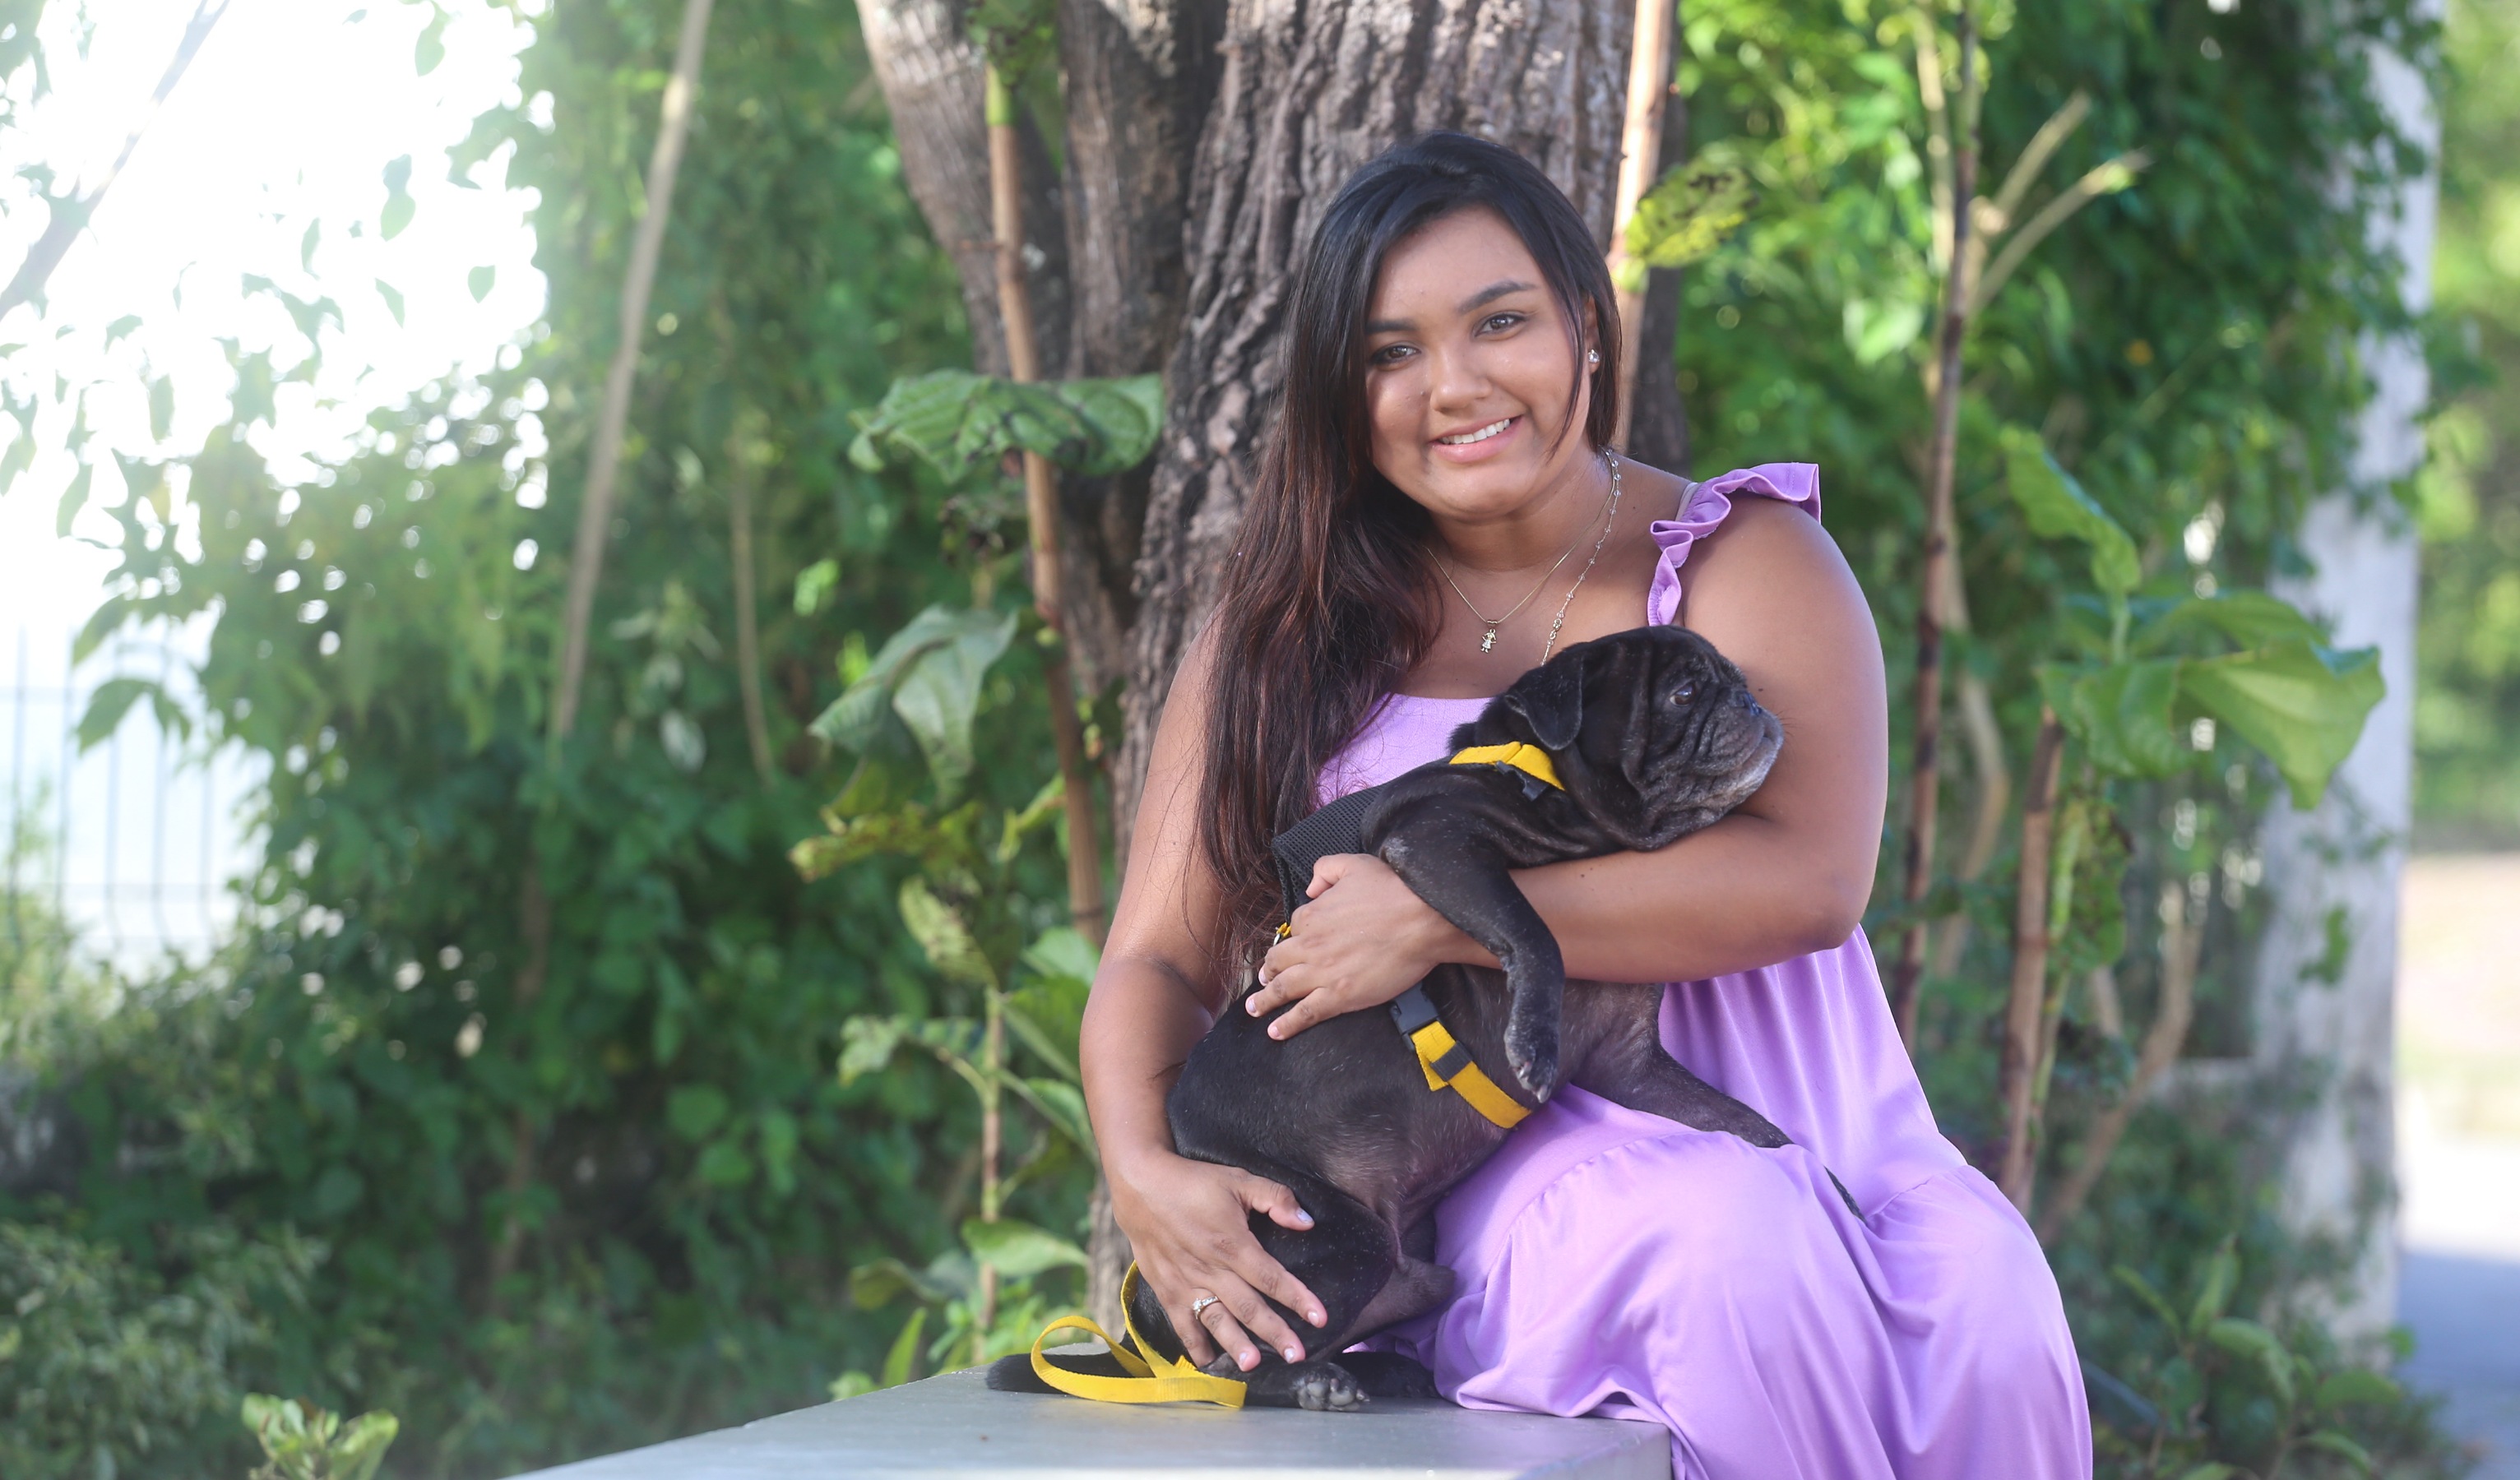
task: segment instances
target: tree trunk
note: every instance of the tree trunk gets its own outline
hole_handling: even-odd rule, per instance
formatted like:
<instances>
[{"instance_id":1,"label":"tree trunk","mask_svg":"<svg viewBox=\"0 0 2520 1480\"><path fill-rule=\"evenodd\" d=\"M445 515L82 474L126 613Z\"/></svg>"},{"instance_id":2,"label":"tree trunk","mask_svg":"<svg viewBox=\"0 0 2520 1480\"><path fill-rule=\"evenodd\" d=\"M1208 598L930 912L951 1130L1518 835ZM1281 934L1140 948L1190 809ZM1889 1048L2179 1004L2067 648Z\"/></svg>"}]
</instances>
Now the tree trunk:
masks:
<instances>
[{"instance_id":1,"label":"tree trunk","mask_svg":"<svg viewBox=\"0 0 2520 1480\"><path fill-rule=\"evenodd\" d=\"M1388 146L1430 129L1455 129L1492 139L1524 154L1565 189L1606 247L1627 77L1631 7L1616 0L1576 0L1545 6L1320 4L1299 8L1235 0L1227 12L1221 76L1199 144L1189 203L1188 298L1171 364L1167 423L1148 513L1126 697L1127 732L1117 790L1134 797L1176 663L1206 613L1250 488L1251 465L1280 391L1279 350L1289 280L1324 209L1348 173Z\"/></svg>"},{"instance_id":2,"label":"tree trunk","mask_svg":"<svg viewBox=\"0 0 2520 1480\"><path fill-rule=\"evenodd\" d=\"M2338 646L2377 646L2388 691L2318 806L2303 814L2278 800L2261 832L2269 917L2254 975L2254 1058L2284 1114L2275 1131L2278 1213L2295 1233L2326 1243L2350 1261L2331 1313L2339 1336L2376 1353L2395 1316L2393 1053L2399 885L2410 817L2418 561L2414 532L2386 497L2340 491L2313 505L2296 537L2313 573L2274 580L2275 592L2331 624ZM2419 466L2429 381L2422 348L2410 335L2363 346L2375 394L2359 419L2355 480L2376 491ZM2405 183L2394 207L2370 219L2372 238L2401 260L2406 306L2419 314L2427 303L2438 180L2429 172ZM2405 136L2437 160L2440 124L2423 76L2401 56L2373 54L2375 91Z\"/></svg>"}]
</instances>

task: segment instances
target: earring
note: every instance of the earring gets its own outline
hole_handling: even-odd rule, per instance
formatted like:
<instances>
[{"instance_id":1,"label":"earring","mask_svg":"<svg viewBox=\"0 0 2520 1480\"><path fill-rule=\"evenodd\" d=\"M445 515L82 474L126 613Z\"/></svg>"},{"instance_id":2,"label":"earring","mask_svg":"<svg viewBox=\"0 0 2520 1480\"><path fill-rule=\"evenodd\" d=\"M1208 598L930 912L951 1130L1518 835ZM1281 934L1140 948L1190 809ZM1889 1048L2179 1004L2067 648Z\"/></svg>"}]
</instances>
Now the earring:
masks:
<instances>
[{"instance_id":1,"label":"earring","mask_svg":"<svg viewBox=\"0 0 2520 1480\"><path fill-rule=\"evenodd\" d=\"M1600 362L1600 355L1597 348L1596 350L1588 351L1588 357L1589 363L1597 365Z\"/></svg>"}]
</instances>

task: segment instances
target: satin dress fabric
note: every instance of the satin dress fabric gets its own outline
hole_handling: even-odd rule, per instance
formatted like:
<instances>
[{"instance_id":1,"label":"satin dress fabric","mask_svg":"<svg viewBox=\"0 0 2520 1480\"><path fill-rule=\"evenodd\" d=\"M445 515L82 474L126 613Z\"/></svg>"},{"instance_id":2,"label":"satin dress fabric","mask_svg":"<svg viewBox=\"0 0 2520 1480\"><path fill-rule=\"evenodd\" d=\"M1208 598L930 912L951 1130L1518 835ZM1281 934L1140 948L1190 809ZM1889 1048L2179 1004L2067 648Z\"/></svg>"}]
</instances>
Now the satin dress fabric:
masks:
<instances>
[{"instance_id":1,"label":"satin dress fabric","mask_svg":"<svg viewBox=\"0 0 2520 1480\"><path fill-rule=\"evenodd\" d=\"M1438 1208L1438 1257L1460 1280L1452 1303L1374 1341L1425 1363L1444 1395L1466 1407L1653 1420L1670 1430L1675 1474L1706 1480L2073 1480L2093 1470L2087 1401L2056 1283L2030 1230L2010 1203L1940 1134L1888 1009L1869 945L1860 931L1842 945L1756 970L1666 986L1659 1027L1666 1048L1705 1080L1765 1113L1796 1143L1771 1151L1618 1106L1571 1086L1562 1090ZM1780 500L1820 516L1817 468L1770 463L1693 486L1678 517L1651 525L1662 554L1643 615L1652 624L1676 619L1688 555L1746 495ZM1450 733L1487 701L1392 695L1322 775L1324 802L1443 756ZM1858 1219L1829 1185L1833 1170L1864 1212Z\"/></svg>"}]
</instances>

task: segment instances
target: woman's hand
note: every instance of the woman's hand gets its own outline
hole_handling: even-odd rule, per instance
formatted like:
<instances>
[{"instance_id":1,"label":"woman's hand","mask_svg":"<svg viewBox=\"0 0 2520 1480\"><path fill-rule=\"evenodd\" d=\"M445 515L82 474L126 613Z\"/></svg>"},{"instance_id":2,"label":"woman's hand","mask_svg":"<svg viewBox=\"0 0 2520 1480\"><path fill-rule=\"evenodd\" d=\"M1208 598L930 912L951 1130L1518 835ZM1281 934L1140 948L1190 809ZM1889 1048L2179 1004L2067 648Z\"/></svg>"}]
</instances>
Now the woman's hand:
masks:
<instances>
[{"instance_id":1,"label":"woman's hand","mask_svg":"<svg viewBox=\"0 0 2520 1480\"><path fill-rule=\"evenodd\" d=\"M1261 1016L1289 1002L1296 1004L1268 1028L1272 1037L1283 1040L1332 1016L1387 1004L1445 962L1488 960L1486 955L1409 888L1388 866L1371 855L1351 854L1326 857L1317 863L1305 905L1292 916L1292 933L1270 949L1259 971L1260 987L1245 998L1245 1010Z\"/></svg>"},{"instance_id":2,"label":"woman's hand","mask_svg":"<svg viewBox=\"0 0 2520 1480\"><path fill-rule=\"evenodd\" d=\"M1288 1188L1240 1170L1165 1152L1148 1152L1132 1175L1112 1177L1115 1218L1128 1237L1143 1279L1154 1291L1193 1363L1204 1368L1224 1348L1246 1372L1260 1364L1253 1337L1266 1341L1291 1363L1304 1361L1304 1346L1294 1330L1262 1298L1263 1291L1319 1327L1327 1319L1321 1302L1262 1248L1248 1225L1248 1214L1261 1211L1285 1230L1307 1231L1314 1223ZM1215 1296L1193 1317L1192 1306Z\"/></svg>"}]
</instances>

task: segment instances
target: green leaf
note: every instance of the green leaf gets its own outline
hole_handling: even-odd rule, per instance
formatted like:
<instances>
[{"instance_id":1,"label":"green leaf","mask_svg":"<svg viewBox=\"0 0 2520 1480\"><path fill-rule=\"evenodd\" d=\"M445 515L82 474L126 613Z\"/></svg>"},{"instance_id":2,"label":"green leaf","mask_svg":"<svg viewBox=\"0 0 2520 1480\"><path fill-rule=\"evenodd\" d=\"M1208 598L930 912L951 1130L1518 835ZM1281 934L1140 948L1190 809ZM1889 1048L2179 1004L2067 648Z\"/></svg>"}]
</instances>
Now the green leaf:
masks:
<instances>
[{"instance_id":1,"label":"green leaf","mask_svg":"<svg viewBox=\"0 0 2520 1480\"><path fill-rule=\"evenodd\" d=\"M916 1374L916 1359L928 1313L923 1307L914 1311L888 1351L879 1375L879 1383L885 1387L899 1386L912 1380Z\"/></svg>"},{"instance_id":2,"label":"green leaf","mask_svg":"<svg viewBox=\"0 0 2520 1480\"><path fill-rule=\"evenodd\" d=\"M2153 1313L2174 1335L2182 1334L2185 1328L2176 1316L2166 1299L2142 1275L2127 1265L2116 1265L2111 1270L2111 1275Z\"/></svg>"},{"instance_id":3,"label":"green leaf","mask_svg":"<svg viewBox=\"0 0 2520 1480\"><path fill-rule=\"evenodd\" d=\"M151 433L154 439L163 441L170 434L174 408L174 389L171 377L161 376L151 381L147 391Z\"/></svg>"},{"instance_id":4,"label":"green leaf","mask_svg":"<svg viewBox=\"0 0 2520 1480\"><path fill-rule=\"evenodd\" d=\"M108 348L140 328L144 321L140 315L130 314L118 318L108 325L104 333L104 342Z\"/></svg>"},{"instance_id":5,"label":"green leaf","mask_svg":"<svg viewBox=\"0 0 2520 1480\"><path fill-rule=\"evenodd\" d=\"M301 270L311 273L313 257L320 242L322 222L318 219L310 222L302 236L300 245L301 258Z\"/></svg>"},{"instance_id":6,"label":"green leaf","mask_svg":"<svg viewBox=\"0 0 2520 1480\"><path fill-rule=\"evenodd\" d=\"M1075 1082L1041 1078L1023 1078L1005 1075L1005 1083L1048 1122L1062 1133L1077 1146L1099 1162L1099 1151L1081 1090Z\"/></svg>"},{"instance_id":7,"label":"green leaf","mask_svg":"<svg viewBox=\"0 0 2520 1480\"><path fill-rule=\"evenodd\" d=\"M398 327L405 323L405 301L403 293L381 278L375 280L374 286Z\"/></svg>"},{"instance_id":8,"label":"green leaf","mask_svg":"<svg viewBox=\"0 0 2520 1480\"><path fill-rule=\"evenodd\" d=\"M2382 1373L2362 1368L2346 1368L2325 1377L2317 1389L2316 1401L2320 1408L2327 1409L2354 1404L2394 1404L2404 1399L2404 1389L2395 1381Z\"/></svg>"},{"instance_id":9,"label":"green leaf","mask_svg":"<svg viewBox=\"0 0 2520 1480\"><path fill-rule=\"evenodd\" d=\"M2203 1335L2214 1321L2224 1315L2236 1288L2239 1268L2234 1237L2227 1235L2207 1262L2185 1327L2190 1336Z\"/></svg>"},{"instance_id":10,"label":"green leaf","mask_svg":"<svg viewBox=\"0 0 2520 1480\"><path fill-rule=\"evenodd\" d=\"M839 571L836 560L827 557L806 566L796 577L793 600L794 608L798 616L811 616L821 609L836 587Z\"/></svg>"},{"instance_id":11,"label":"green leaf","mask_svg":"<svg viewBox=\"0 0 2520 1480\"><path fill-rule=\"evenodd\" d=\"M693 1143L709 1137L726 1119L730 1108L726 1096L713 1086L687 1086L668 1097L667 1121L678 1134Z\"/></svg>"},{"instance_id":12,"label":"green leaf","mask_svg":"<svg viewBox=\"0 0 2520 1480\"><path fill-rule=\"evenodd\" d=\"M414 215L416 206L407 189L413 166L411 155L404 155L387 163L382 173L388 197L380 217L380 236L385 240L391 240L407 227Z\"/></svg>"},{"instance_id":13,"label":"green leaf","mask_svg":"<svg viewBox=\"0 0 2520 1480\"><path fill-rule=\"evenodd\" d=\"M839 1082L845 1086L868 1074L880 1072L886 1068L904 1036L907 1023L901 1016L853 1016L843 1021L841 1028L843 1047L838 1062Z\"/></svg>"},{"instance_id":14,"label":"green leaf","mask_svg":"<svg viewBox=\"0 0 2520 1480\"><path fill-rule=\"evenodd\" d=\"M1060 1267L1084 1268L1088 1258L1082 1249L1032 1225L1004 1218L993 1224L974 1219L966 1221L962 1228L963 1240L976 1261L996 1268L1005 1278L1025 1278Z\"/></svg>"},{"instance_id":15,"label":"green leaf","mask_svg":"<svg viewBox=\"0 0 2520 1480\"><path fill-rule=\"evenodd\" d=\"M2160 777L2174 773L2193 758L2184 737L2172 726L2181 669L2179 660L2155 658L2079 669L2044 664L2039 673L2043 695L2082 747L2085 757L2105 774L2128 777Z\"/></svg>"},{"instance_id":16,"label":"green leaf","mask_svg":"<svg viewBox=\"0 0 2520 1480\"><path fill-rule=\"evenodd\" d=\"M474 301L479 302L485 299L495 285L497 270L495 265L480 265L472 268L468 274L468 289Z\"/></svg>"},{"instance_id":17,"label":"green leaf","mask_svg":"<svg viewBox=\"0 0 2520 1480\"><path fill-rule=\"evenodd\" d=\"M754 1173L754 1165L750 1157L735 1142L722 1140L711 1144L702 1153L698 1166L698 1174L702 1182L710 1186L726 1188L740 1187L749 1183Z\"/></svg>"},{"instance_id":18,"label":"green leaf","mask_svg":"<svg viewBox=\"0 0 2520 1480\"><path fill-rule=\"evenodd\" d=\"M2335 1429L2321 1429L2307 1435L2300 1441L2306 1446L2338 1457L2367 1475L2375 1472L2376 1466L2373 1458L2362 1446L2347 1435Z\"/></svg>"},{"instance_id":19,"label":"green leaf","mask_svg":"<svg viewBox=\"0 0 2520 1480\"><path fill-rule=\"evenodd\" d=\"M989 990L997 987L998 975L958 911L935 896L922 878L913 876L900 887L899 908L903 920L934 967L947 978Z\"/></svg>"},{"instance_id":20,"label":"green leaf","mask_svg":"<svg viewBox=\"0 0 2520 1480\"><path fill-rule=\"evenodd\" d=\"M88 705L77 726L76 735L79 748L84 751L109 739L119 727L132 705L144 696L158 697L164 693L156 681L125 676L108 680L91 694Z\"/></svg>"},{"instance_id":21,"label":"green leaf","mask_svg":"<svg viewBox=\"0 0 2520 1480\"><path fill-rule=\"evenodd\" d=\"M2091 574L2095 587L2116 605L2140 582L2139 560L2133 540L2051 457L2037 434L2019 426L2004 426L2000 434L2010 491L2032 531L2045 538L2076 538L2091 547Z\"/></svg>"},{"instance_id":22,"label":"green leaf","mask_svg":"<svg viewBox=\"0 0 2520 1480\"><path fill-rule=\"evenodd\" d=\"M2374 649L2341 652L2298 637L2241 653L2182 663L2179 688L2182 705L2226 725L2267 754L2286 782L2295 808L2306 810L2318 804L2335 771L2354 749L2367 717L2386 693Z\"/></svg>"},{"instance_id":23,"label":"green leaf","mask_svg":"<svg viewBox=\"0 0 2520 1480\"><path fill-rule=\"evenodd\" d=\"M2253 1360L2264 1373L2273 1394L2287 1407L2296 1401L2295 1361L2272 1331L2257 1322L2226 1317L2214 1320L2204 1333L2217 1346L2233 1355Z\"/></svg>"},{"instance_id":24,"label":"green leaf","mask_svg":"<svg viewBox=\"0 0 2520 1480\"><path fill-rule=\"evenodd\" d=\"M961 483L991 470L1011 451L1031 451L1069 471L1090 475L1119 473L1139 464L1150 451L1161 426L1162 393L1159 376L1022 384L955 369L897 380L875 410L852 414L861 430L850 449L851 461L871 471L891 465L922 460L949 482Z\"/></svg>"},{"instance_id":25,"label":"green leaf","mask_svg":"<svg viewBox=\"0 0 2520 1480\"><path fill-rule=\"evenodd\" d=\"M432 18L420 33L415 43L414 64L417 75L428 75L443 62L446 52L443 38L450 17L442 7L432 6Z\"/></svg>"},{"instance_id":26,"label":"green leaf","mask_svg":"<svg viewBox=\"0 0 2520 1480\"><path fill-rule=\"evenodd\" d=\"M90 497L94 470L92 464L82 464L62 496L57 509L57 538L68 538L77 516L82 510Z\"/></svg>"},{"instance_id":27,"label":"green leaf","mask_svg":"<svg viewBox=\"0 0 2520 1480\"><path fill-rule=\"evenodd\" d=\"M2241 590L2207 598L2190 598L2181 601L2144 624L2144 646L2156 651L2176 639L2201 633L2215 633L2243 648L2255 648L2294 639L2319 643L2325 636L2318 627L2290 604L2266 592Z\"/></svg>"},{"instance_id":28,"label":"green leaf","mask_svg":"<svg viewBox=\"0 0 2520 1480\"><path fill-rule=\"evenodd\" d=\"M1620 287L1631 292L1642 287L1648 269L1683 267L1706 257L1745 221L1758 200L1746 172L1735 166L1711 162L1703 156L1667 173L1641 201L1625 231L1628 256Z\"/></svg>"},{"instance_id":29,"label":"green leaf","mask_svg":"<svg viewBox=\"0 0 2520 1480\"><path fill-rule=\"evenodd\" d=\"M970 730L986 671L1012 643L1016 615L930 605L888 641L863 675L813 722L812 733L836 746L862 753L874 747L882 732L887 707L909 728L947 797L957 791L972 767Z\"/></svg>"}]
</instances>

